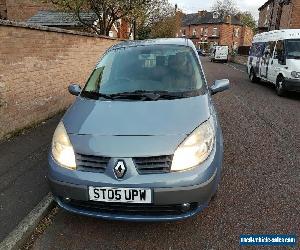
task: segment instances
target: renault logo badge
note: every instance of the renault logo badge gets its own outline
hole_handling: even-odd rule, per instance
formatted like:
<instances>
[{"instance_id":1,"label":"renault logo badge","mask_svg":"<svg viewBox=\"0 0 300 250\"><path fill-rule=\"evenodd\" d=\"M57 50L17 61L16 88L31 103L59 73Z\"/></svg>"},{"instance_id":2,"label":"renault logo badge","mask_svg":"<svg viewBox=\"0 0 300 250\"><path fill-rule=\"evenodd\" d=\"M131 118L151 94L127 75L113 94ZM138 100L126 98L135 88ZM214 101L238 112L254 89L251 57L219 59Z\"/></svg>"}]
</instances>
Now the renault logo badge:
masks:
<instances>
[{"instance_id":1,"label":"renault logo badge","mask_svg":"<svg viewBox=\"0 0 300 250\"><path fill-rule=\"evenodd\" d=\"M118 160L114 168L114 171L115 175L118 179L123 178L126 172L127 168L125 162L122 160Z\"/></svg>"}]
</instances>

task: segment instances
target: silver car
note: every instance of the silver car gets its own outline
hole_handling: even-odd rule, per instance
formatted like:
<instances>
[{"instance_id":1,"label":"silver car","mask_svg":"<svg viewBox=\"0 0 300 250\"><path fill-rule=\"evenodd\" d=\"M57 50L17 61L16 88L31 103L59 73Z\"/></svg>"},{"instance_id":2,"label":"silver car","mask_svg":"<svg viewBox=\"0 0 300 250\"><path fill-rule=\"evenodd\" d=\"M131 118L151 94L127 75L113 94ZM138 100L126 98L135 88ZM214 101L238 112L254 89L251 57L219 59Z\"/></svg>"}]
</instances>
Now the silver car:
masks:
<instances>
[{"instance_id":1,"label":"silver car","mask_svg":"<svg viewBox=\"0 0 300 250\"><path fill-rule=\"evenodd\" d=\"M51 151L49 155L49 170L48 179L55 199L61 207L71 212L105 219L143 221L166 221L188 218L203 210L216 192L220 180L223 157L223 144L222 133L212 101L211 95L229 88L229 80L217 80L212 87L208 87L196 48L190 40L179 38L123 42L110 48L99 61L83 89L75 84L69 86L70 93L78 97L63 117L54 134Z\"/></svg>"}]
</instances>

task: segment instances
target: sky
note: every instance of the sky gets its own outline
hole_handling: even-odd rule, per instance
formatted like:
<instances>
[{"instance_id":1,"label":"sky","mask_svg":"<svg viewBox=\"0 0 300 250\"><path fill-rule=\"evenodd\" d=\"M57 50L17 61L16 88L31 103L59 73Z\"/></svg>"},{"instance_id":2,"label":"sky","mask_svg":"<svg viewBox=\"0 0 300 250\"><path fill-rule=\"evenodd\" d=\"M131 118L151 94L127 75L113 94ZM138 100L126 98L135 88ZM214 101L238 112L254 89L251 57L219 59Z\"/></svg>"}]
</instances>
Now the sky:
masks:
<instances>
[{"instance_id":1,"label":"sky","mask_svg":"<svg viewBox=\"0 0 300 250\"><path fill-rule=\"evenodd\" d=\"M213 0L169 0L170 3L175 4L177 3L179 8L183 10L186 13L191 13L196 12L199 10L210 10L210 9L214 2ZM258 18L258 8L266 2L268 0L237 0L235 1L239 9L243 11L250 11L257 20Z\"/></svg>"}]
</instances>

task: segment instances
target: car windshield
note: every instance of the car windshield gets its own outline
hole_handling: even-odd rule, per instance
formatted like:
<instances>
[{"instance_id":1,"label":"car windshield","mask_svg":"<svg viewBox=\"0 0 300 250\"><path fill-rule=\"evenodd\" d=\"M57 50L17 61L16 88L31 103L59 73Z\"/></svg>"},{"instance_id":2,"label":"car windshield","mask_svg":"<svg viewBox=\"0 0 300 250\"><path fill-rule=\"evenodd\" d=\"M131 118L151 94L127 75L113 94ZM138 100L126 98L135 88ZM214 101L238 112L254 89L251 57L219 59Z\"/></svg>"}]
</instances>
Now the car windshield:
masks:
<instances>
[{"instance_id":1,"label":"car windshield","mask_svg":"<svg viewBox=\"0 0 300 250\"><path fill-rule=\"evenodd\" d=\"M186 46L172 45L148 45L146 46L131 46L112 49L105 54L96 67L89 79L83 91L87 98L89 93L98 94L104 97L120 94L138 94L151 92L152 94L159 93L178 93L180 97L184 97L183 94L190 96L198 95L204 91L204 80L198 59L195 54L192 48Z\"/></svg>"},{"instance_id":2,"label":"car windshield","mask_svg":"<svg viewBox=\"0 0 300 250\"><path fill-rule=\"evenodd\" d=\"M292 39L294 40L287 40L286 44L287 50L287 58L294 59L300 59L300 40Z\"/></svg>"}]
</instances>

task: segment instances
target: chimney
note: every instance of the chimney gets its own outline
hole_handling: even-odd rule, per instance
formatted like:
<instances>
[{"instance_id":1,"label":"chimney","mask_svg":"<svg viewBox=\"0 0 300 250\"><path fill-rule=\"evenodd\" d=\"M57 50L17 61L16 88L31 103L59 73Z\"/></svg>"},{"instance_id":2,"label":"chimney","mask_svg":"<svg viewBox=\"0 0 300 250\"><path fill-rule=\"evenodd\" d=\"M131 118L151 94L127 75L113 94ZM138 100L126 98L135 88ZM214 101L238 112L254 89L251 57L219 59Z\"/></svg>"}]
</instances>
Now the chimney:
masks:
<instances>
[{"instance_id":1,"label":"chimney","mask_svg":"<svg viewBox=\"0 0 300 250\"><path fill-rule=\"evenodd\" d=\"M232 23L232 19L231 21L232 18L231 15L227 15L226 18L225 22L231 24Z\"/></svg>"}]
</instances>

